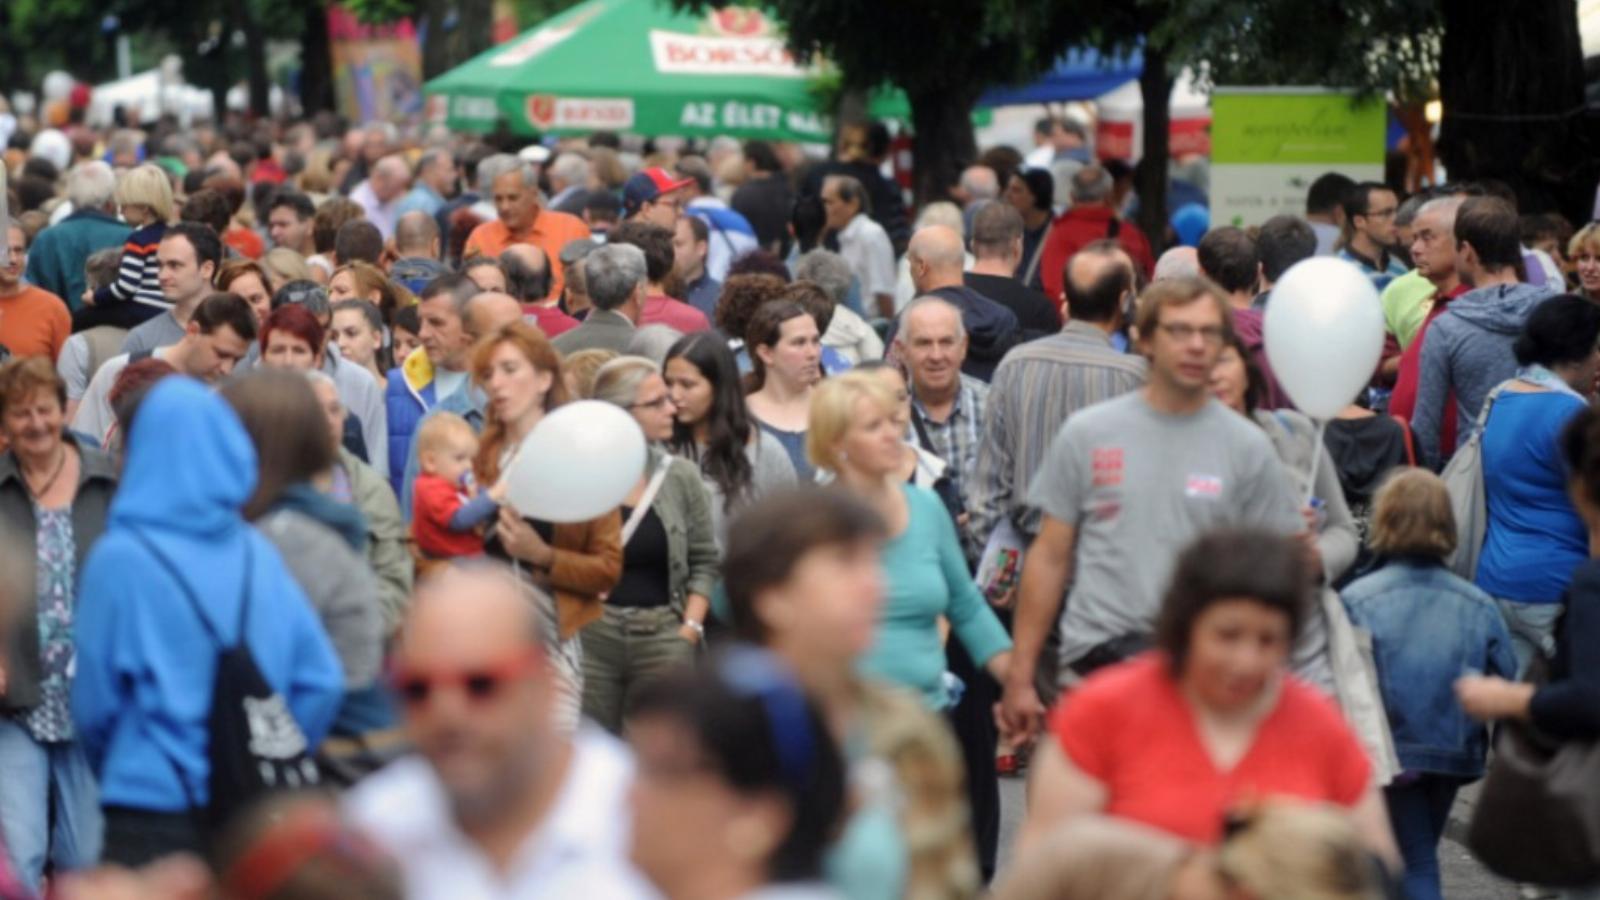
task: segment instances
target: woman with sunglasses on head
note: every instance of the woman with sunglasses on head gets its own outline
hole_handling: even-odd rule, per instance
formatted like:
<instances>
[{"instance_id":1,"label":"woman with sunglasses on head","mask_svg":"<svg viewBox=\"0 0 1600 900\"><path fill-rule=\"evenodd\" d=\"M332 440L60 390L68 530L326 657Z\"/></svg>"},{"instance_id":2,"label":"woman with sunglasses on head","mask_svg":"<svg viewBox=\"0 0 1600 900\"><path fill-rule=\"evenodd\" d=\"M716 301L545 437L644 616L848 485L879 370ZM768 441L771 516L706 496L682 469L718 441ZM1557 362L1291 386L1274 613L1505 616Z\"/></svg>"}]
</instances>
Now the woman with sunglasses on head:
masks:
<instances>
[{"instance_id":1,"label":"woman with sunglasses on head","mask_svg":"<svg viewBox=\"0 0 1600 900\"><path fill-rule=\"evenodd\" d=\"M748 503L771 491L794 486L796 479L793 465L779 440L754 424L747 409L734 356L720 336L704 332L683 337L668 350L663 371L676 414L668 445L674 453L698 464L705 487L710 491L713 528L720 543L724 538L727 519Z\"/></svg>"},{"instance_id":2,"label":"woman with sunglasses on head","mask_svg":"<svg viewBox=\"0 0 1600 900\"><path fill-rule=\"evenodd\" d=\"M619 509L622 518L623 572L617 585L607 596L602 617L584 630L584 715L616 734L621 730L623 717L639 687L674 663L688 660L700 642L716 576L717 551L708 495L693 464L660 449L672 433L674 406L655 362L640 357L624 356L605 364L596 374L591 398L623 408L634 417L649 444L645 467Z\"/></svg>"},{"instance_id":3,"label":"woman with sunglasses on head","mask_svg":"<svg viewBox=\"0 0 1600 900\"><path fill-rule=\"evenodd\" d=\"M880 556L886 534L884 523L871 507L837 488L799 488L774 493L752 504L731 523L724 563L726 611L738 638L765 646L784 661L819 707L833 737L845 754L852 794L851 813L826 861L827 880L849 900L876 900L887 897L972 897L981 883L962 780L962 758L946 726L913 694L861 677L858 663L874 644L884 593Z\"/></svg>"},{"instance_id":4,"label":"woman with sunglasses on head","mask_svg":"<svg viewBox=\"0 0 1600 900\"><path fill-rule=\"evenodd\" d=\"M635 752L636 772L632 795L632 860L669 900L834 900L840 896L822 882L824 860L846 808L845 765L824 720L785 663L769 652L741 646L720 654L705 666L679 669L641 687L628 721L629 739Z\"/></svg>"},{"instance_id":5,"label":"woman with sunglasses on head","mask_svg":"<svg viewBox=\"0 0 1600 900\"><path fill-rule=\"evenodd\" d=\"M541 608L548 654L562 692L558 709L559 724L569 732L577 727L584 690L582 630L601 618L606 593L615 588L622 574L621 517L615 509L587 522L556 524L522 517L510 506L502 507L495 527L485 538L485 553L511 563L521 577L542 588L541 603L554 602ZM495 485L510 465L524 441L549 412L568 401L560 357L540 330L519 321L486 335L473 349L471 371L474 385L487 396L484 425L473 473L479 485Z\"/></svg>"}]
</instances>

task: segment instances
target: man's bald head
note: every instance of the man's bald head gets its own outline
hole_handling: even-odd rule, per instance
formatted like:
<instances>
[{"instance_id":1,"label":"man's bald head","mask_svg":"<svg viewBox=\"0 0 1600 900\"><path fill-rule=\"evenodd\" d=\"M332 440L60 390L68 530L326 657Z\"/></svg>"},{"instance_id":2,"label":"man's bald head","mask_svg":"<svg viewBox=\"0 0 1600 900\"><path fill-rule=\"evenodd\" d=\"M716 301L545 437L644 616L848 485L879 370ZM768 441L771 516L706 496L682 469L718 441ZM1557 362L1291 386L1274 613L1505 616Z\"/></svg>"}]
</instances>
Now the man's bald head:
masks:
<instances>
[{"instance_id":1,"label":"man's bald head","mask_svg":"<svg viewBox=\"0 0 1600 900\"><path fill-rule=\"evenodd\" d=\"M550 292L550 269L547 256L541 248L532 244L513 244L503 251L498 258L507 281L507 291L524 303L541 303Z\"/></svg>"},{"instance_id":2,"label":"man's bald head","mask_svg":"<svg viewBox=\"0 0 1600 900\"><path fill-rule=\"evenodd\" d=\"M1096 323L1115 323L1122 306L1123 299L1133 287L1132 267L1129 261L1114 247L1093 245L1073 255L1065 268L1063 282L1067 317L1072 320Z\"/></svg>"},{"instance_id":3,"label":"man's bald head","mask_svg":"<svg viewBox=\"0 0 1600 900\"><path fill-rule=\"evenodd\" d=\"M395 234L395 249L400 257L416 257L437 258L438 254L439 231L436 221L431 215L419 210L414 210L404 214L397 220Z\"/></svg>"},{"instance_id":4,"label":"man's bald head","mask_svg":"<svg viewBox=\"0 0 1600 900\"><path fill-rule=\"evenodd\" d=\"M918 230L911 239L907 253L914 284L919 293L943 287L961 284L964 259L964 249L961 235L949 226L931 225Z\"/></svg>"},{"instance_id":5,"label":"man's bald head","mask_svg":"<svg viewBox=\"0 0 1600 900\"><path fill-rule=\"evenodd\" d=\"M410 168L400 156L390 155L379 159L373 166L370 178L371 189L380 201L386 203L400 196L409 187Z\"/></svg>"},{"instance_id":6,"label":"man's bald head","mask_svg":"<svg viewBox=\"0 0 1600 900\"><path fill-rule=\"evenodd\" d=\"M508 294L496 292L483 292L475 295L468 301L463 324L469 335L476 340L506 325L523 320L522 304L518 299Z\"/></svg>"},{"instance_id":7,"label":"man's bald head","mask_svg":"<svg viewBox=\"0 0 1600 900\"><path fill-rule=\"evenodd\" d=\"M1193 247L1180 245L1169 249L1162 254L1155 267L1153 280L1180 278L1192 278L1201 276L1197 250Z\"/></svg>"},{"instance_id":8,"label":"man's bald head","mask_svg":"<svg viewBox=\"0 0 1600 900\"><path fill-rule=\"evenodd\" d=\"M542 646L542 626L535 607L526 595L527 590L505 566L484 562L452 565L418 584L401 634L397 654L410 665L415 654L442 660L461 653L468 658L487 655L482 648L500 648L505 651Z\"/></svg>"}]
</instances>

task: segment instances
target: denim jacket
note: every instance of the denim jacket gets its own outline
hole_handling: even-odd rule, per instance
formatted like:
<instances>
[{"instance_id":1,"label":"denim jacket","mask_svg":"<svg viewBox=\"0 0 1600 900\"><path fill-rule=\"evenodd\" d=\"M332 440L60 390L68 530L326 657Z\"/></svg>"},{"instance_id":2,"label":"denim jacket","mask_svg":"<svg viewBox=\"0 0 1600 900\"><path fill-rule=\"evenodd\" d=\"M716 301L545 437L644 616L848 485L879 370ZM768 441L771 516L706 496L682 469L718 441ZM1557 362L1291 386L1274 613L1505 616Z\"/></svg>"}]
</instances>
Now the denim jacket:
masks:
<instances>
[{"instance_id":1,"label":"denim jacket","mask_svg":"<svg viewBox=\"0 0 1600 900\"><path fill-rule=\"evenodd\" d=\"M1341 594L1352 621L1372 634L1378 675L1397 754L1403 770L1476 778L1482 776L1487 748L1487 730L1464 714L1452 691L1455 678L1471 672L1514 678L1517 667L1509 633L1493 600L1477 587L1450 572L1439 560L1404 557L1387 560L1383 566L1347 586Z\"/></svg>"}]
</instances>

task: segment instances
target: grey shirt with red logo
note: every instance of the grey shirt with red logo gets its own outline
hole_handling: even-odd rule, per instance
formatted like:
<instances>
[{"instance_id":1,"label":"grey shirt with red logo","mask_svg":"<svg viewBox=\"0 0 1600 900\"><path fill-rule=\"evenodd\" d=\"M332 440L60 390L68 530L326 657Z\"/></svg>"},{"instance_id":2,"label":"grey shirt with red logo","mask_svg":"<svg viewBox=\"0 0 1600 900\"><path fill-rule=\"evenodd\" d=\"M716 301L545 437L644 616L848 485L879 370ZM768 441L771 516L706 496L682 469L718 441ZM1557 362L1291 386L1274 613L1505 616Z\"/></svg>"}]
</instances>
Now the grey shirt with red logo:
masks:
<instances>
[{"instance_id":1,"label":"grey shirt with red logo","mask_svg":"<svg viewBox=\"0 0 1600 900\"><path fill-rule=\"evenodd\" d=\"M1299 511L1304 498L1297 497L1269 438L1256 423L1212 399L1196 414L1165 414L1152 408L1141 390L1087 408L1070 418L1057 434L1031 486L1029 502L1045 514L1077 529L1072 582L1060 621L1062 665L1073 662L1101 643L1131 634L1150 635L1178 555L1201 534L1220 527L1252 527L1292 536L1306 529Z\"/></svg>"}]
</instances>

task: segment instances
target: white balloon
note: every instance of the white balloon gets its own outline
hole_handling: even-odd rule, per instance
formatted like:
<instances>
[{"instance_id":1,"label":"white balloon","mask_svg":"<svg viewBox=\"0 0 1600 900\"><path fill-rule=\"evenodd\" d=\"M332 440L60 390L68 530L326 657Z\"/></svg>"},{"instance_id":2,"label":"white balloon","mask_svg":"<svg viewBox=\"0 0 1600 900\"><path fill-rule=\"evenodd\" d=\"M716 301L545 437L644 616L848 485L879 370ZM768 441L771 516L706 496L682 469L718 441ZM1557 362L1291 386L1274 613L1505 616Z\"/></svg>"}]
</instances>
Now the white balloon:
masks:
<instances>
[{"instance_id":1,"label":"white balloon","mask_svg":"<svg viewBox=\"0 0 1600 900\"><path fill-rule=\"evenodd\" d=\"M42 82L42 93L46 101L65 99L69 96L76 82L72 75L60 70L47 73Z\"/></svg>"},{"instance_id":2,"label":"white balloon","mask_svg":"<svg viewBox=\"0 0 1600 900\"><path fill-rule=\"evenodd\" d=\"M1300 411L1315 419L1331 419L1359 396L1374 374L1381 355L1384 339L1384 323L1380 297L1367 276L1353 263L1333 257L1314 257L1293 265L1273 287L1264 318L1264 345L1275 377Z\"/></svg>"},{"instance_id":3,"label":"white balloon","mask_svg":"<svg viewBox=\"0 0 1600 900\"><path fill-rule=\"evenodd\" d=\"M618 507L643 474L647 458L644 434L632 416L613 404L592 400L568 404L547 415L530 433L505 474L509 504L525 517L557 523L583 522L592 519Z\"/></svg>"}]
</instances>

